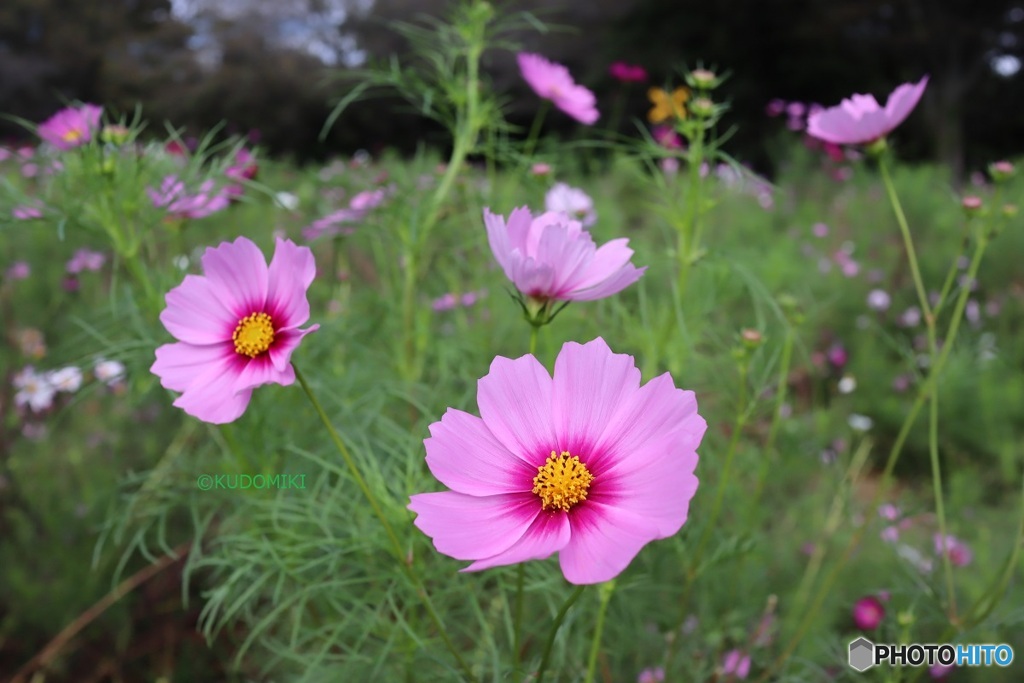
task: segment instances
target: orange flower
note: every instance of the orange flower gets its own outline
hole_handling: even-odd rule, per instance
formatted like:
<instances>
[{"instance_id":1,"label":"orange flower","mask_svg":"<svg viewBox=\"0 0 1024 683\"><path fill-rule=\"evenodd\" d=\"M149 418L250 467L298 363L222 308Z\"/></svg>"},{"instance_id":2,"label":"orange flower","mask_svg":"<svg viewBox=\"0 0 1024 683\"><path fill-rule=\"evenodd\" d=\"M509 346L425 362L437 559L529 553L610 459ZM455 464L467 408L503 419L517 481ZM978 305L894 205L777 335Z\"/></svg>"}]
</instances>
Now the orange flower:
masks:
<instances>
[{"instance_id":1,"label":"orange flower","mask_svg":"<svg viewBox=\"0 0 1024 683\"><path fill-rule=\"evenodd\" d=\"M690 97L690 92L686 87L675 87L671 95L662 88L652 87L648 90L648 96L653 105L648 114L649 121L654 124L661 123L671 118L680 119L686 119L686 110L684 105Z\"/></svg>"}]
</instances>

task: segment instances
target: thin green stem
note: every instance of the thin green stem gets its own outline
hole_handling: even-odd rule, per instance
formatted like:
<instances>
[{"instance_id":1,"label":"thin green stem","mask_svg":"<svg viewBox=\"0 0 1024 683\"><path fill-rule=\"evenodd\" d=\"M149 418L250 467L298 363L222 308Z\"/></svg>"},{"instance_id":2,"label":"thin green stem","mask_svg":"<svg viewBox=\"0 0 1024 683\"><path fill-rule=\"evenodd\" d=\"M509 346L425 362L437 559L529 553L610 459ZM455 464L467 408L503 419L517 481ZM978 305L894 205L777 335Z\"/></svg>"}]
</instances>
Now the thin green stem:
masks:
<instances>
[{"instance_id":1,"label":"thin green stem","mask_svg":"<svg viewBox=\"0 0 1024 683\"><path fill-rule=\"evenodd\" d=\"M689 189L686 196L688 204L686 218L679 232L678 241L679 274L678 279L679 299L684 300L690 272L699 252L702 183L700 173L700 169L704 159L704 126L699 124L690 145L687 155L689 177Z\"/></svg>"},{"instance_id":2,"label":"thin green stem","mask_svg":"<svg viewBox=\"0 0 1024 683\"><path fill-rule=\"evenodd\" d=\"M537 674L537 683L543 683L554 641L558 631L563 621L569 610L587 586L581 585L576 588L563 605L554 620L546 642L541 661Z\"/></svg>"},{"instance_id":3,"label":"thin green stem","mask_svg":"<svg viewBox=\"0 0 1024 683\"><path fill-rule=\"evenodd\" d=\"M934 318L920 272L914 247L908 224L893 184L884 155L879 161L879 165L884 184L899 225L912 274L921 309L927 322L934 326Z\"/></svg>"},{"instance_id":4,"label":"thin green stem","mask_svg":"<svg viewBox=\"0 0 1024 683\"><path fill-rule=\"evenodd\" d=\"M598 616L589 656L585 683L592 683L596 672L596 666L605 619L607 608L614 590L615 585L614 581L610 581L600 586L600 600Z\"/></svg>"},{"instance_id":5,"label":"thin green stem","mask_svg":"<svg viewBox=\"0 0 1024 683\"><path fill-rule=\"evenodd\" d=\"M535 355L538 336L539 327L536 325L531 325L531 330L529 348L529 355Z\"/></svg>"},{"instance_id":6,"label":"thin green stem","mask_svg":"<svg viewBox=\"0 0 1024 683\"><path fill-rule=\"evenodd\" d=\"M927 380L921 387L892 447L883 472L880 484L870 507L876 507L891 485L891 475L904 444L917 417L936 386L954 345L970 291L969 287L963 287L960 292L941 353L930 369ZM805 612L793 636L771 666L767 668L758 681L764 683L782 666L802 640L843 568L846 564L863 536L868 525L863 525L854 532L840 559L823 581L809 610ZM972 281L976 276L980 262L988 243L987 235L981 234L967 275Z\"/></svg>"},{"instance_id":7,"label":"thin green stem","mask_svg":"<svg viewBox=\"0 0 1024 683\"><path fill-rule=\"evenodd\" d=\"M763 492L768 472L774 456L774 446L779 424L781 423L781 412L787 396L789 375L792 358L792 353L795 343L795 329L789 325L784 339L778 377L776 385L776 400L773 409L773 414L765 444L757 485L753 498L753 503L748 509L756 511Z\"/></svg>"},{"instance_id":8,"label":"thin green stem","mask_svg":"<svg viewBox=\"0 0 1024 683\"><path fill-rule=\"evenodd\" d=\"M517 570L517 576L516 595L514 613L513 650L514 660L518 666L521 659L521 642L523 605L523 601L525 578L525 567L524 563L519 563Z\"/></svg>"},{"instance_id":9,"label":"thin green stem","mask_svg":"<svg viewBox=\"0 0 1024 683\"><path fill-rule=\"evenodd\" d=\"M929 401L929 448L930 460L933 478L933 488L939 532L943 545L942 559L943 563L949 611L948 616L954 623L957 619L957 605L950 554L947 549L947 530L938 447L938 425L939 421L938 400L938 392L937 388L931 394Z\"/></svg>"},{"instance_id":10,"label":"thin green stem","mask_svg":"<svg viewBox=\"0 0 1024 683\"><path fill-rule=\"evenodd\" d=\"M469 680L475 680L472 671L450 638L432 602L426 592L423 582L410 563L406 561L403 546L374 494L363 477L352 455L331 422L300 369L293 364L296 377L343 459L348 469L383 527L393 546L396 560L415 587L417 593L446 646Z\"/></svg>"},{"instance_id":11,"label":"thin green stem","mask_svg":"<svg viewBox=\"0 0 1024 683\"><path fill-rule=\"evenodd\" d=\"M532 124L524 147L523 158L524 160L523 165L529 163L538 141L541 128L546 115L550 108L550 101L544 98L538 108Z\"/></svg>"}]
</instances>

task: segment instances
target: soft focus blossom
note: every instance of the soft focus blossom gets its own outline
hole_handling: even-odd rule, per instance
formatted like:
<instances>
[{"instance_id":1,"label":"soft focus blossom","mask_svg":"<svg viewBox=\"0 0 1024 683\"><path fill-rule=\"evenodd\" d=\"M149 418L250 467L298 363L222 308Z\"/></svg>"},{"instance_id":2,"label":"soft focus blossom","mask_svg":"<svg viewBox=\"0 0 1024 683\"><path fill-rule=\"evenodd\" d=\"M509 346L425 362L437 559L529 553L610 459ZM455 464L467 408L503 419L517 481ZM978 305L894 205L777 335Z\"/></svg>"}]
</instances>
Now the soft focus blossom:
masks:
<instances>
[{"instance_id":1,"label":"soft focus blossom","mask_svg":"<svg viewBox=\"0 0 1024 683\"><path fill-rule=\"evenodd\" d=\"M880 534L881 539L889 543L896 543L899 539L899 528L891 525L885 527Z\"/></svg>"},{"instance_id":2,"label":"soft focus blossom","mask_svg":"<svg viewBox=\"0 0 1024 683\"><path fill-rule=\"evenodd\" d=\"M241 182L247 180L251 180L257 177L259 168L254 155L248 149L242 148L237 151L231 165L226 168L225 175L229 178L237 182Z\"/></svg>"},{"instance_id":3,"label":"soft focus blossom","mask_svg":"<svg viewBox=\"0 0 1024 683\"><path fill-rule=\"evenodd\" d=\"M36 372L32 366L27 366L13 377L13 384L16 390L14 399L17 406L30 408L34 412L41 412L51 407L57 389L51 384L47 376Z\"/></svg>"},{"instance_id":4,"label":"soft focus blossom","mask_svg":"<svg viewBox=\"0 0 1024 683\"><path fill-rule=\"evenodd\" d=\"M531 174L535 176L545 176L550 174L552 170L550 164L540 162L538 163L534 163L531 167Z\"/></svg>"},{"instance_id":5,"label":"soft focus blossom","mask_svg":"<svg viewBox=\"0 0 1024 683\"><path fill-rule=\"evenodd\" d=\"M836 369L841 369L848 363L848 354L844 346L840 343L836 342L829 347L826 354L827 361Z\"/></svg>"},{"instance_id":6,"label":"soft focus blossom","mask_svg":"<svg viewBox=\"0 0 1024 683\"><path fill-rule=\"evenodd\" d=\"M837 144L858 144L869 143L885 136L905 120L916 106L924 91L928 81L926 76L915 84L904 84L896 88L890 95L884 108L880 106L872 95L855 94L838 105L810 115L808 119L807 133L816 138Z\"/></svg>"},{"instance_id":7,"label":"soft focus blossom","mask_svg":"<svg viewBox=\"0 0 1024 683\"><path fill-rule=\"evenodd\" d=\"M750 666L750 657L739 650L733 649L726 653L723 659L722 666L722 671L724 675L742 679L746 679L749 674Z\"/></svg>"},{"instance_id":8,"label":"soft focus blossom","mask_svg":"<svg viewBox=\"0 0 1024 683\"><path fill-rule=\"evenodd\" d=\"M785 112L786 104L784 100L776 98L769 101L765 109L766 115L774 118Z\"/></svg>"},{"instance_id":9,"label":"soft focus blossom","mask_svg":"<svg viewBox=\"0 0 1024 683\"><path fill-rule=\"evenodd\" d=\"M581 224L562 213L548 212L533 219L528 208L522 207L512 211L507 221L485 209L484 219L492 252L506 275L522 294L538 302L553 300L568 301L590 301L613 295L638 280L647 268L637 268L630 263L633 252L628 246L628 239L616 239L598 248L589 232L583 229Z\"/></svg>"},{"instance_id":10,"label":"soft focus blossom","mask_svg":"<svg viewBox=\"0 0 1024 683\"><path fill-rule=\"evenodd\" d=\"M347 208L335 211L313 222L302 231L303 236L306 240L310 241L323 237L332 237L338 235L348 235L354 232L354 227L342 227L363 221L371 210L379 206L384 200L387 194L384 189L362 191L351 198Z\"/></svg>"},{"instance_id":11,"label":"soft focus blossom","mask_svg":"<svg viewBox=\"0 0 1024 683\"><path fill-rule=\"evenodd\" d=\"M880 312L886 311L889 307L891 302L890 295L882 289L875 289L868 293L867 302L868 307L872 310Z\"/></svg>"},{"instance_id":12,"label":"soft focus blossom","mask_svg":"<svg viewBox=\"0 0 1024 683\"><path fill-rule=\"evenodd\" d=\"M855 390L857 385L856 380L853 376L847 375L839 380L837 387L840 394L850 394Z\"/></svg>"},{"instance_id":13,"label":"soft focus blossom","mask_svg":"<svg viewBox=\"0 0 1024 683\"><path fill-rule=\"evenodd\" d=\"M665 680L665 672L663 667L655 667L653 668L648 668L641 671L637 678L637 683L663 683Z\"/></svg>"},{"instance_id":14,"label":"soft focus blossom","mask_svg":"<svg viewBox=\"0 0 1024 683\"><path fill-rule=\"evenodd\" d=\"M907 309L899 316L898 321L899 324L904 327L915 327L920 324L922 318L920 309L916 306L912 306Z\"/></svg>"},{"instance_id":15,"label":"soft focus blossom","mask_svg":"<svg viewBox=\"0 0 1024 683\"><path fill-rule=\"evenodd\" d=\"M312 251L278 238L269 268L258 246L243 236L233 242L207 249L202 258L204 276L187 275L181 284L166 294L167 306L160 315L161 322L178 341L158 347L151 371L160 377L163 387L182 393L173 403L189 414L209 423L234 422L246 410L254 387L269 383L291 385L296 377L289 358L304 336L320 327L298 328L310 318L306 292L316 273Z\"/></svg>"},{"instance_id":16,"label":"soft focus blossom","mask_svg":"<svg viewBox=\"0 0 1024 683\"><path fill-rule=\"evenodd\" d=\"M26 328L15 332L15 338L17 346L22 354L31 357L39 359L45 357L47 350L43 333L37 329L33 328Z\"/></svg>"},{"instance_id":17,"label":"soft focus blossom","mask_svg":"<svg viewBox=\"0 0 1024 683\"><path fill-rule=\"evenodd\" d=\"M105 257L103 253L90 250L91 249L83 248L76 251L70 260L66 263L66 271L71 274L76 274L85 271L98 271L103 265L105 261Z\"/></svg>"},{"instance_id":18,"label":"soft focus blossom","mask_svg":"<svg viewBox=\"0 0 1024 683\"><path fill-rule=\"evenodd\" d=\"M214 192L214 184L212 180L207 180L202 183L195 194L188 193L184 182L174 175L164 177L159 190L147 187L147 192L154 206L165 208L171 217L182 219L199 219L210 215L226 208L229 204L229 197L223 189Z\"/></svg>"},{"instance_id":19,"label":"soft focus blossom","mask_svg":"<svg viewBox=\"0 0 1024 683\"><path fill-rule=\"evenodd\" d=\"M874 596L867 596L858 600L854 605L852 612L853 621L857 629L870 631L878 627L881 623L885 616L885 610L880 600Z\"/></svg>"},{"instance_id":20,"label":"soft focus blossom","mask_svg":"<svg viewBox=\"0 0 1024 683\"><path fill-rule=\"evenodd\" d=\"M517 59L521 74L538 96L551 101L562 111L583 124L592 125L599 119L599 113L596 107L596 98L590 90L575 83L566 66L549 61L541 55L530 53L518 53Z\"/></svg>"},{"instance_id":21,"label":"soft focus blossom","mask_svg":"<svg viewBox=\"0 0 1024 683\"><path fill-rule=\"evenodd\" d=\"M640 387L640 373L632 356L613 353L601 337L587 344L565 343L555 362L553 378L532 354L514 360L497 356L478 385L479 417L450 408L425 441L427 466L449 491L412 495L409 507L417 516L415 523L444 555L473 563L461 571L472 571L546 558L558 552L562 573L571 584L591 584L610 580L624 570L647 542L675 535L687 519L689 503L696 490L697 449L707 427L692 392L677 389L667 372Z\"/></svg>"},{"instance_id":22,"label":"soft focus blossom","mask_svg":"<svg viewBox=\"0 0 1024 683\"><path fill-rule=\"evenodd\" d=\"M929 675L932 680L942 680L948 677L955 667L952 665L945 665L937 663L929 667Z\"/></svg>"},{"instance_id":23,"label":"soft focus blossom","mask_svg":"<svg viewBox=\"0 0 1024 683\"><path fill-rule=\"evenodd\" d=\"M685 105L689 98L691 92L686 88L681 86L675 88L671 94L661 88L653 87L648 90L648 98L653 105L648 114L648 120L653 124L658 124L668 121L685 119L687 115Z\"/></svg>"},{"instance_id":24,"label":"soft focus blossom","mask_svg":"<svg viewBox=\"0 0 1024 683\"><path fill-rule=\"evenodd\" d=\"M124 365L117 361L100 358L96 361L93 371L96 379L108 385L116 384L123 380L125 375L126 370Z\"/></svg>"},{"instance_id":25,"label":"soft focus blossom","mask_svg":"<svg viewBox=\"0 0 1024 683\"><path fill-rule=\"evenodd\" d=\"M28 278L31 273L31 269L28 263L24 261L16 261L10 266L8 268L5 273L5 279L12 280L23 280Z\"/></svg>"},{"instance_id":26,"label":"soft focus blossom","mask_svg":"<svg viewBox=\"0 0 1024 683\"><path fill-rule=\"evenodd\" d=\"M651 132L654 139L659 145L667 149L680 149L682 146L682 141L678 133L671 126L665 125L658 125L653 128Z\"/></svg>"},{"instance_id":27,"label":"soft focus blossom","mask_svg":"<svg viewBox=\"0 0 1024 683\"><path fill-rule=\"evenodd\" d=\"M558 182L545 195L545 209L549 212L562 212L581 222L584 227L591 227L596 221L597 216L592 199L583 190L569 186L565 183Z\"/></svg>"},{"instance_id":28,"label":"soft focus blossom","mask_svg":"<svg viewBox=\"0 0 1024 683\"><path fill-rule=\"evenodd\" d=\"M88 104L78 108L71 107L63 109L39 125L37 132L41 138L61 150L69 150L80 146L90 141L98 128L102 112L102 107Z\"/></svg>"},{"instance_id":29,"label":"soft focus blossom","mask_svg":"<svg viewBox=\"0 0 1024 683\"><path fill-rule=\"evenodd\" d=\"M647 80L648 76L647 72L642 66L629 64L621 61L617 61L610 65L609 70L610 75L617 80L624 83L643 82Z\"/></svg>"},{"instance_id":30,"label":"soft focus blossom","mask_svg":"<svg viewBox=\"0 0 1024 683\"><path fill-rule=\"evenodd\" d=\"M848 425L855 431L865 432L870 430L873 425L873 421L870 417L855 413L848 416Z\"/></svg>"},{"instance_id":31,"label":"soft focus blossom","mask_svg":"<svg viewBox=\"0 0 1024 683\"><path fill-rule=\"evenodd\" d=\"M56 370L52 371L47 374L47 381L58 391L69 393L74 393L81 387L83 374L80 369L74 366L69 366Z\"/></svg>"},{"instance_id":32,"label":"soft focus blossom","mask_svg":"<svg viewBox=\"0 0 1024 683\"><path fill-rule=\"evenodd\" d=\"M827 224L821 222L817 222L812 227L812 233L815 237L822 238L826 237L829 233L829 229Z\"/></svg>"},{"instance_id":33,"label":"soft focus blossom","mask_svg":"<svg viewBox=\"0 0 1024 683\"><path fill-rule=\"evenodd\" d=\"M896 506L890 503L886 503L879 506L878 511L879 516L886 520L893 521L897 520L900 517L901 513L900 509Z\"/></svg>"},{"instance_id":34,"label":"soft focus blossom","mask_svg":"<svg viewBox=\"0 0 1024 683\"><path fill-rule=\"evenodd\" d=\"M288 211L293 211L299 207L299 197L293 193L281 191L275 194L274 197L274 204Z\"/></svg>"},{"instance_id":35,"label":"soft focus blossom","mask_svg":"<svg viewBox=\"0 0 1024 683\"><path fill-rule=\"evenodd\" d=\"M24 205L15 207L12 211L12 216L18 220L31 220L41 218L43 214L40 208L35 206L28 206Z\"/></svg>"},{"instance_id":36,"label":"soft focus blossom","mask_svg":"<svg viewBox=\"0 0 1024 683\"><path fill-rule=\"evenodd\" d=\"M964 543L954 536L946 534L944 543L941 534L936 533L933 538L936 554L941 555L945 549L953 566L961 567L969 565L973 559L973 554L970 548Z\"/></svg>"}]
</instances>

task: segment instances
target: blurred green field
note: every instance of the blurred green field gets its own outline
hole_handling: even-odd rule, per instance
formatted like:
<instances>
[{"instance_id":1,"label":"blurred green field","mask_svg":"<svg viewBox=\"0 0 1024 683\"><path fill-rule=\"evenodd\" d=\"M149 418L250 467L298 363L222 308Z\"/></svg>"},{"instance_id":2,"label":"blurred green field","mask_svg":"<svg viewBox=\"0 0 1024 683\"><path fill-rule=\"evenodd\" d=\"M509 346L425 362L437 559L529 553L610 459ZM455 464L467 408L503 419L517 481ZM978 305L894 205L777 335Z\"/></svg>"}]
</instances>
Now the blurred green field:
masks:
<instances>
[{"instance_id":1,"label":"blurred green field","mask_svg":"<svg viewBox=\"0 0 1024 683\"><path fill-rule=\"evenodd\" d=\"M540 207L555 180L581 188L595 200L597 243L628 236L636 264L650 266L638 284L607 300L572 304L539 335L537 357L550 368L562 343L603 337L616 352L634 355L646 381L668 370L678 386L694 390L708 427L697 472L701 484L681 534L649 545L616 583L599 657L598 681L632 681L675 651L668 680L735 680L721 671L724 654L736 648L749 655L754 680L779 656L810 603L801 581L810 561L830 568L858 526L869 526L777 680L911 680L848 669L845 646L857 635L850 609L862 596L889 593L877 642L1004 642L1024 650L1021 567L987 619L966 631L946 631L924 415L917 420L897 469L898 485L887 499L906 521L894 543L879 537L887 522L870 504L880 469L919 385L922 324L905 324L916 300L891 207L870 163L850 163L850 178L837 182L821 170L820 154L780 138L780 172L769 187L708 177L714 207L705 218L705 256L697 263L684 301L674 298L675 218L686 197L685 171L661 184L630 154L567 153L549 142L537 154L554 165L551 177L472 164L460 173L436 229L420 253L412 321L403 316L403 254L441 174L437 157L341 160L325 168L298 168L264 159L241 201L213 217L172 226L153 212L142 257L158 295L198 270L200 250L244 234L270 255L275 233L303 243L302 230L364 189L387 188L388 198L346 236L312 242L319 270L309 296L318 332L308 337L294 357L343 435L420 571L456 644L481 680L524 680L508 669L515 568L458 574L463 564L437 554L405 509L409 494L441 488L424 466L422 441L449 405L476 413L476 384L496 355L518 358L528 350L529 329L489 251L481 214L484 206L504 215L517 206ZM14 221L10 211L47 187L46 205L86 206L95 187L24 178L16 157L2 164L0 269L22 260L32 268L28 278L1 281L4 438L0 458L0 672L12 674L112 588L176 547L189 555L119 599L60 649L44 680L313 680L458 680L458 674L390 555L379 527L298 387L263 386L238 422L217 428L185 416L149 371L155 347L170 341L153 300L141 297L102 235L52 220ZM1024 416L1024 276L1019 266L1024 240L1019 217L992 243L941 387L940 430L949 532L970 546L974 560L954 571L960 611L978 602L1010 554L1018 525ZM939 289L966 230L958 193L941 167L898 167L895 178L930 290ZM526 564L524 660L537 661L550 620L570 591L551 560ZM73 364L87 372L83 387L40 415L13 408L12 376L27 365L49 370ZM587 591L555 640L555 680L582 680L598 601ZM306 474L304 490L198 490L199 474ZM688 565L706 528L741 403L752 406L742 429L721 514L698 567ZM767 451L784 340L790 331L796 340L774 449ZM83 246L108 255L103 269L79 274L72 292L64 264ZM98 356L124 362L127 382L115 390L87 376ZM1021 668L957 670L949 681L1017 681ZM763 335L743 376L737 354L743 328ZM442 296L484 292L471 305L444 310ZM886 311L870 310L868 294L880 288L892 299ZM27 329L41 333L46 353L24 348ZM1019 179L1001 188L1005 199L1019 202L1023 185ZM966 187L996 209L992 187ZM139 177L160 180L156 168L142 168Z\"/></svg>"}]
</instances>

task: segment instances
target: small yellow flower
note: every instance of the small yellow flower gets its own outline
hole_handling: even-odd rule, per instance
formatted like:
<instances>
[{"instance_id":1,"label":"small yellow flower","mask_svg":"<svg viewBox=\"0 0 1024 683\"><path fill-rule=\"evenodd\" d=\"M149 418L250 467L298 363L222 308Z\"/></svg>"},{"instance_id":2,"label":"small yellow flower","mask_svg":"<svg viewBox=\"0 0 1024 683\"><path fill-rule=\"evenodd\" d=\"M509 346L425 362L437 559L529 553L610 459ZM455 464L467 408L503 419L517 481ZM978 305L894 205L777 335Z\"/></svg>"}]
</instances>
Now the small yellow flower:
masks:
<instances>
[{"instance_id":1,"label":"small yellow flower","mask_svg":"<svg viewBox=\"0 0 1024 683\"><path fill-rule=\"evenodd\" d=\"M679 120L686 118L686 110L684 106L690 95L690 91L686 88L681 86L675 88L671 94L661 88L651 87L648 91L648 96L653 105L648 115L649 121L654 124L661 123L671 118Z\"/></svg>"}]
</instances>

